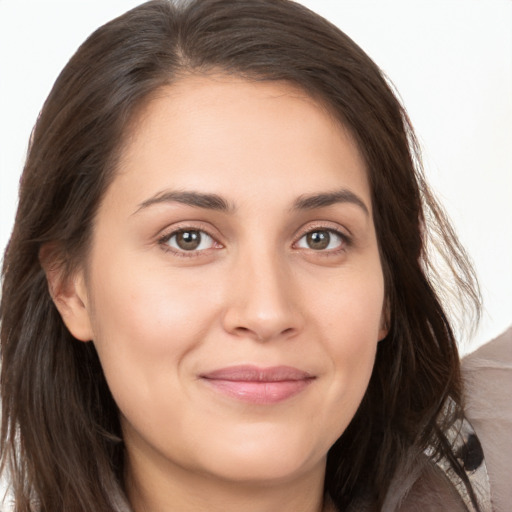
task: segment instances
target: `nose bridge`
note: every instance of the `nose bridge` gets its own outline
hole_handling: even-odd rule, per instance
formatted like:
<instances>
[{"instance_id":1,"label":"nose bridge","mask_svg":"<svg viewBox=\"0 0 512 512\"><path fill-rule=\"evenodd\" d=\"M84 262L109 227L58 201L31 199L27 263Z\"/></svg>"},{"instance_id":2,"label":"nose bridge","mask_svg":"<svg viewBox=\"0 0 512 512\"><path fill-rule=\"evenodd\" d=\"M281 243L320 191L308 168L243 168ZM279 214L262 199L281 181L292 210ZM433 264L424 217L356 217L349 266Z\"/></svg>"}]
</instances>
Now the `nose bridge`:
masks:
<instances>
[{"instance_id":1,"label":"nose bridge","mask_svg":"<svg viewBox=\"0 0 512 512\"><path fill-rule=\"evenodd\" d=\"M235 266L233 273L231 297L225 319L227 328L230 332L252 336L260 340L264 340L284 334L290 334L297 331L301 324L300 317L296 302L293 298L294 288L293 275L289 266L286 256L270 244L261 244L252 250L240 251Z\"/></svg>"}]
</instances>

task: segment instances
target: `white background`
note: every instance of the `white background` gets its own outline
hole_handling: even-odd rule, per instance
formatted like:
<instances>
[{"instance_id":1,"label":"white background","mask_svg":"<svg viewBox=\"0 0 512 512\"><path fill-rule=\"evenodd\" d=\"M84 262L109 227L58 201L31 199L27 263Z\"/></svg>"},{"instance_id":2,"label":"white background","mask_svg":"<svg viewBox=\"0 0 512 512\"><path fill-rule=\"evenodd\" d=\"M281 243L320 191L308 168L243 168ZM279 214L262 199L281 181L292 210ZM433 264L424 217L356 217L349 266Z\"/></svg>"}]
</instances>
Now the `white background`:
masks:
<instances>
[{"instance_id":1,"label":"white background","mask_svg":"<svg viewBox=\"0 0 512 512\"><path fill-rule=\"evenodd\" d=\"M355 40L377 62L399 90L423 146L427 175L453 220L460 236L473 259L481 282L485 303L485 312L481 326L470 344L463 347L466 352L497 335L512 323L512 0L303 0L304 4L331 20ZM6 245L12 225L16 206L17 186L31 129L44 100L58 74L77 47L96 27L141 2L134 0L44 0L0 0L0 249Z\"/></svg>"}]
</instances>

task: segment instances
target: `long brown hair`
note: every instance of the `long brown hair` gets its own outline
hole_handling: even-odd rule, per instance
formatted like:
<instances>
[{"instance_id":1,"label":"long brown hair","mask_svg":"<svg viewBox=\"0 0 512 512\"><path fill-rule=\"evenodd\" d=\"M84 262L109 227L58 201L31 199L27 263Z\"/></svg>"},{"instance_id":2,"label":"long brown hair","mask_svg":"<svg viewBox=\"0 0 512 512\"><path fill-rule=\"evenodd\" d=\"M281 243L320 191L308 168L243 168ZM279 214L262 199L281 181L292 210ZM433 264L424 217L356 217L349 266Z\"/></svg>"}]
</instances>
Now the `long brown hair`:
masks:
<instances>
[{"instance_id":1,"label":"long brown hair","mask_svg":"<svg viewBox=\"0 0 512 512\"><path fill-rule=\"evenodd\" d=\"M329 452L325 487L341 509L364 497L378 507L383 502L394 472L412 445L432 448L433 456L448 455L440 417L448 398L456 404L451 414L461 415L461 386L457 348L450 323L441 304L427 252L427 241L434 240L450 270L453 287L477 312L479 301L474 275L461 246L423 179L417 145L407 115L376 65L352 40L329 22L289 0L193 0L189 2L154 0L139 6L95 31L74 55L57 80L35 126L22 179L16 221L3 263L3 290L0 309L1 330L2 466L9 471L16 512L113 512L112 487L122 486L123 446L117 408L106 383L92 343L78 343L66 329L52 301L39 257L42 246L53 252L53 259L68 273L86 256L97 208L116 171L116 164L136 113L153 92L180 79L184 74L219 71L253 80L283 80L295 84L324 105L353 134L366 161L371 186L374 217L384 271L390 328L388 336L379 344L374 370L367 392L351 424Z\"/></svg>"}]
</instances>

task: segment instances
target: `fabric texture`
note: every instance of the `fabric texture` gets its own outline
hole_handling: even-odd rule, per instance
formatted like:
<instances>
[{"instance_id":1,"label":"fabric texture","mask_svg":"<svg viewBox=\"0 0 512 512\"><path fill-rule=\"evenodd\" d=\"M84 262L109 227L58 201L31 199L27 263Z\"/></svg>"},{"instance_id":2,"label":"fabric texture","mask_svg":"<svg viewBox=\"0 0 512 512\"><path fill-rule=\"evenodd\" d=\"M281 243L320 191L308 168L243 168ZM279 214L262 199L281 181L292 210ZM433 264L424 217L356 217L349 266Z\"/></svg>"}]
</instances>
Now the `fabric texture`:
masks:
<instances>
[{"instance_id":1,"label":"fabric texture","mask_svg":"<svg viewBox=\"0 0 512 512\"><path fill-rule=\"evenodd\" d=\"M512 326L504 333L462 359L462 366L465 389L466 413L482 444L490 480L493 512L510 512L512 508Z\"/></svg>"}]
</instances>

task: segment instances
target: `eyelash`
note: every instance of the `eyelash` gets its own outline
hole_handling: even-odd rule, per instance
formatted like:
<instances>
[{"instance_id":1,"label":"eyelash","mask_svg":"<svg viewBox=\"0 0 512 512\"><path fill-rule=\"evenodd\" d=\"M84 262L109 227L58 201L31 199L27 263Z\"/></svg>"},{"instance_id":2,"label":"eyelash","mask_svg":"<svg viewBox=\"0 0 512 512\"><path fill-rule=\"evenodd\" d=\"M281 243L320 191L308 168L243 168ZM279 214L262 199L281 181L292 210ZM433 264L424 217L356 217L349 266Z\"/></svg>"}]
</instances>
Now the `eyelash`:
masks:
<instances>
[{"instance_id":1,"label":"eyelash","mask_svg":"<svg viewBox=\"0 0 512 512\"><path fill-rule=\"evenodd\" d=\"M201 256L212 249L217 249L223 247L210 232L202 227L189 226L185 226L177 229L173 229L171 232L167 232L158 238L158 243L164 251L169 252L179 257L189 258ZM186 233L191 232L200 233L201 235L205 235L211 239L213 243L219 246L219 247L196 250L189 250L177 249L169 246L169 243L172 238L182 233Z\"/></svg>"},{"instance_id":2,"label":"eyelash","mask_svg":"<svg viewBox=\"0 0 512 512\"><path fill-rule=\"evenodd\" d=\"M339 239L339 247L328 249L318 249L316 250L310 247L296 247L299 249L303 249L322 256L330 256L337 255L341 252L345 252L351 244L351 238L347 235L339 230L324 226L317 226L312 228L310 227L304 232L301 235L293 245L296 246L306 237L314 233L328 233L332 238L332 234Z\"/></svg>"},{"instance_id":3,"label":"eyelash","mask_svg":"<svg viewBox=\"0 0 512 512\"><path fill-rule=\"evenodd\" d=\"M165 233L158 238L158 243L164 251L169 252L179 257L183 257L188 258L201 256L213 249L219 249L223 247L210 232L202 227L184 226ZM321 256L333 256L345 251L351 246L352 242L351 237L337 229L323 225L309 226L307 230L303 231L293 244L293 247L302 250L310 251ZM186 232L196 232L211 238L212 242L219 246L210 248L197 250L191 250L177 249L169 246L169 241L174 237ZM340 238L340 247L332 249L323 249L317 250L310 248L296 247L301 240L311 234L320 232L325 232Z\"/></svg>"}]
</instances>

